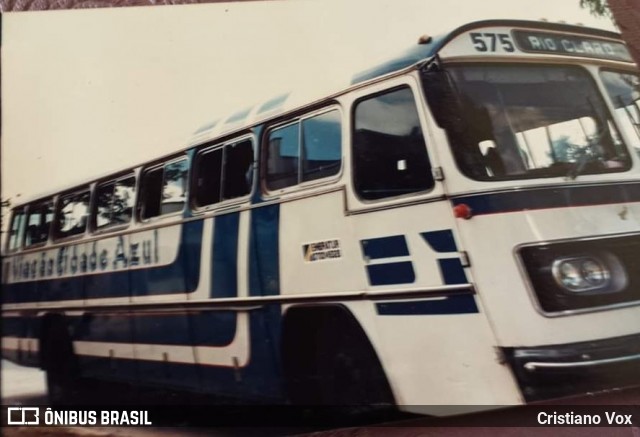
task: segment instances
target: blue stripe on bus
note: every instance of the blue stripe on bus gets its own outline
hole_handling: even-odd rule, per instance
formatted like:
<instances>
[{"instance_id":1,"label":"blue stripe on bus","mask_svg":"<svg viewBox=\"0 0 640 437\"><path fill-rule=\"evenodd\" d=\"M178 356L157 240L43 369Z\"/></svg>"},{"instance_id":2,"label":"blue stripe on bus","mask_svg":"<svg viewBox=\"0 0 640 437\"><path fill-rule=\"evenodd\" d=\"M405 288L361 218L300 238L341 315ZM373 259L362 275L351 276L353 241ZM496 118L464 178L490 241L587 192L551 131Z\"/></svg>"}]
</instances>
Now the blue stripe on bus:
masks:
<instances>
[{"instance_id":1,"label":"blue stripe on bus","mask_svg":"<svg viewBox=\"0 0 640 437\"><path fill-rule=\"evenodd\" d=\"M420 234L423 238L435 252L442 253L448 253L457 251L457 247L451 230L438 230L440 231L424 232Z\"/></svg>"},{"instance_id":2,"label":"blue stripe on bus","mask_svg":"<svg viewBox=\"0 0 640 437\"><path fill-rule=\"evenodd\" d=\"M473 294L456 295L448 296L442 299L435 299L415 301L407 301L376 303L376 309L379 315L387 316L388 315L434 315L457 314L465 314L478 313L479 311Z\"/></svg>"},{"instance_id":3,"label":"blue stripe on bus","mask_svg":"<svg viewBox=\"0 0 640 437\"><path fill-rule=\"evenodd\" d=\"M104 314L88 313L83 316L66 316L65 319L72 328L73 334L74 341L97 341L119 343L133 343L133 320L125 314Z\"/></svg>"},{"instance_id":4,"label":"blue stripe on bus","mask_svg":"<svg viewBox=\"0 0 640 437\"><path fill-rule=\"evenodd\" d=\"M125 313L111 314L88 314L83 317L65 317L74 331L74 340L79 341L102 342L128 344L135 343L161 345L190 345L220 347L228 345L232 342L236 334L237 312L230 310L196 312L189 314L138 314L134 315ZM41 318L7 318L3 320L3 337L35 338L39 336L38 329Z\"/></svg>"},{"instance_id":5,"label":"blue stripe on bus","mask_svg":"<svg viewBox=\"0 0 640 437\"><path fill-rule=\"evenodd\" d=\"M19 337L21 338L30 337L29 332L28 326L31 320L35 320L35 317L31 318L23 317L2 317L2 336L7 337Z\"/></svg>"},{"instance_id":6,"label":"blue stripe on bus","mask_svg":"<svg viewBox=\"0 0 640 437\"><path fill-rule=\"evenodd\" d=\"M198 390L200 383L199 369L196 365L185 363L179 363L167 361L155 361L137 360L137 365L138 379L148 384L153 384L158 385L164 388L185 388L194 390ZM169 361L172 356L168 356Z\"/></svg>"},{"instance_id":7,"label":"blue stripe on bus","mask_svg":"<svg viewBox=\"0 0 640 437\"><path fill-rule=\"evenodd\" d=\"M56 301L87 298L86 299L170 294L175 293L189 293L195 291L199 283L203 220L182 223L181 236L177 258L172 264L165 266L88 275L8 284L3 284L4 303L17 303L43 301Z\"/></svg>"},{"instance_id":8,"label":"blue stripe on bus","mask_svg":"<svg viewBox=\"0 0 640 437\"><path fill-rule=\"evenodd\" d=\"M85 377L106 378L112 380L126 382L133 382L138 383L142 381L137 377L141 374L138 371L139 361L137 360L100 357L94 356L78 355L78 362L81 375Z\"/></svg>"},{"instance_id":9,"label":"blue stripe on bus","mask_svg":"<svg viewBox=\"0 0 640 437\"><path fill-rule=\"evenodd\" d=\"M411 262L407 261L405 262L400 262L381 264L367 265L367 272L370 285L387 285L413 283L415 280L415 273Z\"/></svg>"},{"instance_id":10,"label":"blue stripe on bus","mask_svg":"<svg viewBox=\"0 0 640 437\"><path fill-rule=\"evenodd\" d=\"M437 259L444 283L448 285L463 284L468 283L468 281L461 260L458 258L452 258L448 259Z\"/></svg>"},{"instance_id":11,"label":"blue stripe on bus","mask_svg":"<svg viewBox=\"0 0 640 437\"><path fill-rule=\"evenodd\" d=\"M404 234L393 236L361 240L361 245L364 258L372 259L376 259L396 257L409 256L409 251Z\"/></svg>"},{"instance_id":12,"label":"blue stripe on bus","mask_svg":"<svg viewBox=\"0 0 640 437\"><path fill-rule=\"evenodd\" d=\"M501 213L554 208L601 205L632 202L640 202L640 183L617 183L619 184L595 185L587 185L564 187L525 188L514 191L491 193L454 197L452 201L453 205L465 204L470 207L474 215Z\"/></svg>"},{"instance_id":13,"label":"blue stripe on bus","mask_svg":"<svg viewBox=\"0 0 640 437\"><path fill-rule=\"evenodd\" d=\"M236 369L230 367L212 366L166 361L136 360L87 356L81 356L79 361L85 377L94 377L118 381L129 382L134 381L139 384L192 391L198 393L213 393L217 396L244 399L283 401L284 397L281 380L278 375L268 375L263 372L259 375L254 373L250 370L259 366L252 363L247 367ZM271 381L276 381L279 386L271 385ZM264 363L267 368L269 363Z\"/></svg>"},{"instance_id":14,"label":"blue stripe on bus","mask_svg":"<svg viewBox=\"0 0 640 437\"><path fill-rule=\"evenodd\" d=\"M280 295L279 260L279 204L265 206L251 209L251 218L249 244L249 291L252 296Z\"/></svg>"},{"instance_id":15,"label":"blue stripe on bus","mask_svg":"<svg viewBox=\"0 0 640 437\"><path fill-rule=\"evenodd\" d=\"M249 316L250 342L251 348L249 365L238 372L243 384L236 384L232 389L244 396L274 399L281 398L283 387L281 368L280 348L282 320L281 304L271 304L259 310L251 311ZM254 296L280 295L279 256L280 204L274 204L255 208L251 210L249 245L249 295ZM207 377L210 384L220 384L215 378L216 372L210 367L206 367L203 374Z\"/></svg>"},{"instance_id":16,"label":"blue stripe on bus","mask_svg":"<svg viewBox=\"0 0 640 437\"><path fill-rule=\"evenodd\" d=\"M212 249L211 281L212 281L211 297L237 297L237 276L238 242L240 212L235 212L214 218L214 233Z\"/></svg>"},{"instance_id":17,"label":"blue stripe on bus","mask_svg":"<svg viewBox=\"0 0 640 437\"><path fill-rule=\"evenodd\" d=\"M187 313L171 314L135 313L122 313L104 314L94 313L88 314L83 317L66 317L74 327L75 340L98 342L182 345L192 345L222 347L231 343L236 335L237 312L232 310L211 310Z\"/></svg>"},{"instance_id":18,"label":"blue stripe on bus","mask_svg":"<svg viewBox=\"0 0 640 437\"><path fill-rule=\"evenodd\" d=\"M79 356L84 375L119 380L127 380L154 385L170 386L225 395L269 399L283 399L282 375L280 366L279 347L281 311L279 304L273 304L262 308L249 311L250 360L245 367L234 368L230 357L228 364L224 366L201 363L196 365L171 362L177 358L168 353L166 362L140 359L129 359L83 356ZM207 326L193 326L196 337L207 332ZM203 323L207 323L205 319L199 318ZM137 325L139 319L133 319ZM209 330L216 325L209 325Z\"/></svg>"},{"instance_id":19,"label":"blue stripe on bus","mask_svg":"<svg viewBox=\"0 0 640 437\"><path fill-rule=\"evenodd\" d=\"M209 346L222 347L230 344L235 337L236 333L238 315L236 310L219 310L217 311L204 311L200 314L195 313L190 315L191 328L193 335L193 344L199 346Z\"/></svg>"}]
</instances>

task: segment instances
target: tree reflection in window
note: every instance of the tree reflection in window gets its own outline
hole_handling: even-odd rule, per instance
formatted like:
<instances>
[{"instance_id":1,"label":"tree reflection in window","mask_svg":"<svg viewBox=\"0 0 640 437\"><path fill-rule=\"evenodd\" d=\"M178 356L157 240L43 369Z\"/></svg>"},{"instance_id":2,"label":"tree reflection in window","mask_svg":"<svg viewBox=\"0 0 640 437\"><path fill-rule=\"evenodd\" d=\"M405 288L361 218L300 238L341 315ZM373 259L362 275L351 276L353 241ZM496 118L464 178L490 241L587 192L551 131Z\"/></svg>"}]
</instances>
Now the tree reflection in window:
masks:
<instances>
[{"instance_id":1,"label":"tree reflection in window","mask_svg":"<svg viewBox=\"0 0 640 437\"><path fill-rule=\"evenodd\" d=\"M476 65L450 67L448 71L454 83L456 102L448 102L458 107L457 119L447 126L452 150L462 171L472 178L481 180L533 178L563 176L573 179L578 175L622 171L630 167L630 158L593 80L586 71L575 67L554 66Z\"/></svg>"},{"instance_id":2,"label":"tree reflection in window","mask_svg":"<svg viewBox=\"0 0 640 437\"><path fill-rule=\"evenodd\" d=\"M115 226L128 224L131 219L133 210L135 191L135 178L132 174L125 177L99 185L96 190L96 210L95 225L97 229L102 229L111 226Z\"/></svg>"},{"instance_id":3,"label":"tree reflection in window","mask_svg":"<svg viewBox=\"0 0 640 437\"><path fill-rule=\"evenodd\" d=\"M56 230L55 237L62 238L81 234L85 232L89 212L90 190L78 192L67 195L61 196L58 202Z\"/></svg>"},{"instance_id":4,"label":"tree reflection in window","mask_svg":"<svg viewBox=\"0 0 640 437\"><path fill-rule=\"evenodd\" d=\"M187 176L188 168L187 159L173 162L165 165L164 170L164 176L162 196L160 211L160 215L182 211L186 200L187 186Z\"/></svg>"},{"instance_id":5,"label":"tree reflection in window","mask_svg":"<svg viewBox=\"0 0 640 437\"><path fill-rule=\"evenodd\" d=\"M140 202L140 214L142 219L147 219L167 214L176 213L182 211L185 204L187 193L187 180L189 164L186 158L182 158L153 167L144 171L141 179Z\"/></svg>"}]
</instances>

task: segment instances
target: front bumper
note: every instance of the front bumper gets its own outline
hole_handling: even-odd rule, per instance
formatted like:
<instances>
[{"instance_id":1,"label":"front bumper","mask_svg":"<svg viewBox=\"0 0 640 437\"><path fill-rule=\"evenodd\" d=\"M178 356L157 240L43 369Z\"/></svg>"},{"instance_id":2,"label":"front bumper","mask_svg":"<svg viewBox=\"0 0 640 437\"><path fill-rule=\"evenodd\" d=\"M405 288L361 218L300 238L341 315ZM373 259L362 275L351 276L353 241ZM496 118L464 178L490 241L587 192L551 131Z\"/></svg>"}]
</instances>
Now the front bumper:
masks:
<instances>
[{"instance_id":1,"label":"front bumper","mask_svg":"<svg viewBox=\"0 0 640 437\"><path fill-rule=\"evenodd\" d=\"M618 388L640 385L640 335L627 336L586 342L549 346L518 348L503 348L502 350L516 377L526 401L538 401Z\"/></svg>"}]
</instances>

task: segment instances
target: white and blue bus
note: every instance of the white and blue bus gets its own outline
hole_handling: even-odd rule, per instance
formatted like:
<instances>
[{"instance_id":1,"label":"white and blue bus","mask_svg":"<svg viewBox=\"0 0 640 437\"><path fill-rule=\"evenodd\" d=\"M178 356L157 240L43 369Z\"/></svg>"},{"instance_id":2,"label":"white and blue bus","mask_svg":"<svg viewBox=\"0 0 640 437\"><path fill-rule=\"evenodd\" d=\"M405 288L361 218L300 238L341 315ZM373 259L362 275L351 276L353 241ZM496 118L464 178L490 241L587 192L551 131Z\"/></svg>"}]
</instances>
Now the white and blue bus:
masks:
<instances>
[{"instance_id":1,"label":"white and blue bus","mask_svg":"<svg viewBox=\"0 0 640 437\"><path fill-rule=\"evenodd\" d=\"M2 265L2 349L4 358L45 369L52 396L64 395L78 378L98 378L272 403L395 405L404 410L438 414L446 404L450 413L495 405L513 405L639 384L640 376L640 81L637 69L618 34L576 26L538 22L497 20L470 23L438 37L424 36L402 56L353 76L351 83L335 93L306 101L293 92L209 123L172 154L60 191L50 192L13 207Z\"/></svg>"}]
</instances>

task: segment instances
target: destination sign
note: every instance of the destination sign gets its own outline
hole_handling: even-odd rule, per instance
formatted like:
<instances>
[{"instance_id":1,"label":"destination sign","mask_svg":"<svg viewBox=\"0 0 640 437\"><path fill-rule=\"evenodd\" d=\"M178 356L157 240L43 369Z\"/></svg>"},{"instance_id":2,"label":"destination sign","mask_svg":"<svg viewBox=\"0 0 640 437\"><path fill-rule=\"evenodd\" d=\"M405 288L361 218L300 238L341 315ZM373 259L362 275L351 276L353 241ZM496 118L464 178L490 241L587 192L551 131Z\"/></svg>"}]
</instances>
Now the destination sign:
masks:
<instances>
[{"instance_id":1,"label":"destination sign","mask_svg":"<svg viewBox=\"0 0 640 437\"><path fill-rule=\"evenodd\" d=\"M516 43L521 50L527 52L599 58L618 61L632 62L632 58L626 46L622 43L585 36L565 35L552 33L514 30L513 33Z\"/></svg>"}]
</instances>

